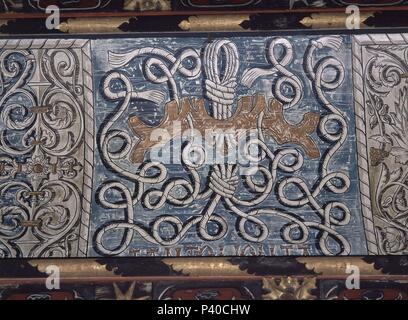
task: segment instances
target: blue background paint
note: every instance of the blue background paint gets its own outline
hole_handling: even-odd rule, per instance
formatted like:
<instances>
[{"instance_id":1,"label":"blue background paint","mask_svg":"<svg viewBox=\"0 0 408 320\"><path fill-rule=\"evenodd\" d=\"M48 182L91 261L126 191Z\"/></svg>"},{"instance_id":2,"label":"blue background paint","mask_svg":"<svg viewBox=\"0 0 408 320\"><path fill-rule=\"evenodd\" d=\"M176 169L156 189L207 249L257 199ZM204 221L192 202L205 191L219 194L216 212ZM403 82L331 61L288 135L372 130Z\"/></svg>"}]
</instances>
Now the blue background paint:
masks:
<instances>
[{"instance_id":1,"label":"blue background paint","mask_svg":"<svg viewBox=\"0 0 408 320\"><path fill-rule=\"evenodd\" d=\"M349 241L352 255L362 255L367 254L359 197L355 127L353 108L351 61L351 36L343 36L343 44L338 53L325 48L317 51L316 60L331 54L344 63L345 69L345 81L336 91L326 93L327 98L344 113L348 122L348 137L341 149L335 154L330 163L330 169L347 173L351 181L351 185L347 193L338 196L325 189L318 195L317 200L321 204L332 201L341 201L351 209L351 221L347 226L333 227ZM166 49L176 54L181 50L188 47L202 50L209 41L204 37L195 37L171 38L162 37L158 38L110 39L92 40L94 85L95 91L95 113L96 133L117 106L117 102L108 101L104 96L101 89L101 81L112 68L107 61L109 50L120 53L147 46L154 46ZM180 252L181 256L192 254L185 248L207 244L216 249L224 245L223 255L236 255L236 246L240 245L244 255L251 255L251 250L244 251L246 245L251 244L259 255L299 255L303 254L318 255L323 254L316 246L316 232L312 231L307 243L307 252L296 251L285 252L285 244L280 235L280 229L288 222L280 218L264 215L258 216L269 226L270 234L262 248L243 239L238 235L235 226L237 216L230 212L220 203L216 210L217 214L228 220L229 230L223 239L206 243L197 236L196 227L191 228L185 238L171 249L172 255L177 253L176 247L184 246ZM318 100L313 92L311 82L305 73L303 65L304 54L310 40L319 36L291 36L287 38L294 47L294 58L287 68L302 80L304 93L303 99L295 106L284 113L288 121L298 122L305 112L315 111L324 115L329 113ZM239 50L240 64L237 80L240 80L245 69L257 67L268 68L270 64L265 54L267 46L274 37L239 36L231 38ZM135 218L137 222L147 226L160 215L167 214L175 215L184 221L192 216L200 214L208 199L185 207L177 207L167 204L161 209L152 211L145 209L138 203L134 208ZM127 124L129 116L136 115L152 125L158 123L163 115L164 104L160 105L142 101L133 101L128 109L114 127L130 131ZM145 80L142 71L142 66L147 57L145 56L133 60L120 70L129 75L136 90L156 89L166 94L166 102L170 100L166 84L153 84ZM97 201L94 193L91 222L91 234L106 223L116 220L122 220L124 215L123 211L103 208ZM98 189L104 182L120 180L132 190L133 185L104 166L98 150L95 151L94 191ZM288 208L279 203L273 191L265 202L259 204L259 208L273 207L280 208L293 213L307 221L321 222L319 216L307 205L300 208ZM190 80L176 72L175 80L183 97L196 96L203 97L203 72L198 79ZM142 255L149 255L149 249L157 250L154 254L167 255L167 251L157 245L146 242L136 232L132 243L121 255L125 256ZM237 97L261 93L268 98L273 97L271 89L274 75L257 80L250 89L239 84L237 88ZM302 170L294 174L303 179L311 190L318 179L319 159L311 160L306 157ZM112 249L120 243L123 231L115 231L105 234L104 242L112 244ZM180 165L167 165L171 177L189 177ZM322 154L328 149L329 145L314 134L313 139L317 142ZM121 161L121 166L135 172L136 166L128 161ZM98 257L91 240L89 255ZM268 144L273 152L277 146L272 140ZM289 174L278 172L278 181ZM207 174L208 167L200 170L204 178ZM275 246L274 252L269 252L269 245ZM243 190L241 183L236 194ZM154 188L161 187L155 184ZM203 255L209 254L206 250Z\"/></svg>"}]
</instances>

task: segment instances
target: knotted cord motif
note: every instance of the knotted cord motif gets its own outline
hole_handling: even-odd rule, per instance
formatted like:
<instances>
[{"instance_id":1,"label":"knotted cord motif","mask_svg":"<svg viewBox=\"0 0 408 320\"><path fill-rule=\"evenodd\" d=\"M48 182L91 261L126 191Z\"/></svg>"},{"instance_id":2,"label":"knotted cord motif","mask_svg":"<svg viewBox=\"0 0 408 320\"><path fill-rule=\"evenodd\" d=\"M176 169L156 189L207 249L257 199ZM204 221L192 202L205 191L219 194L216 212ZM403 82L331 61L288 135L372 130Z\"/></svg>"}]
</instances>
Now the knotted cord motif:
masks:
<instances>
[{"instance_id":1,"label":"knotted cord motif","mask_svg":"<svg viewBox=\"0 0 408 320\"><path fill-rule=\"evenodd\" d=\"M225 119L232 116L232 110L235 99L235 91L237 84L237 80L236 78L239 66L238 50L235 44L228 40L216 40L206 46L204 53L204 61L206 62L204 65L206 76L205 84L206 94L211 103L213 115L215 119ZM225 54L225 69L223 74L219 67L219 60L221 56L220 51L223 50Z\"/></svg>"},{"instance_id":2,"label":"knotted cord motif","mask_svg":"<svg viewBox=\"0 0 408 320\"><path fill-rule=\"evenodd\" d=\"M312 235L309 229L316 229L321 252L326 255L349 254L351 249L347 239L335 230L334 226L344 226L350 222L350 211L342 202L334 201L321 205L318 200L319 195L326 189L336 194L342 194L348 190L350 181L345 173L331 171L329 164L336 151L343 145L347 134L347 125L340 111L328 101L324 92L340 87L345 76L340 62L334 58L328 57L315 62L313 56L315 50L325 46L336 50L341 44L341 38L321 38L312 42L305 57L306 68L319 99L331 113L321 119L319 130L326 141L333 144L324 157L321 179L312 191L301 178L290 176L279 180L278 172L290 174L298 173L303 167L304 159L300 150L288 147L272 151L265 141L262 132L258 127L258 135L245 142L244 150L251 159L251 170L241 177L238 164L217 163L210 166L208 181L203 188L202 174L198 171L206 166L205 161L193 164L186 159L190 151L195 148L194 141L188 140L180 155L188 178L168 179L168 168L161 162L143 162L136 169L131 171L121 166L117 160L127 158L136 142L125 130L117 129L117 124L128 108L131 101L137 98L145 99L158 103L164 98L157 90L140 91L134 88L130 80L124 73L113 71L104 79L103 90L106 98L118 103L113 117L103 125L98 145L105 163L115 172L127 180L126 184L117 181L104 183L97 196L103 207L125 213L121 221L109 222L95 232L95 249L103 255L117 255L128 249L136 233L148 242L164 246L171 246L180 242L193 226L197 226L197 234L206 241L217 241L227 234L229 225L224 217L217 213L217 209L222 206L237 217L237 232L244 239L251 242L264 242L272 232L277 232L285 242L292 244L302 244L308 241ZM239 66L239 57L236 45L228 40L215 40L207 45L204 51L205 93L210 105L210 112L214 118L224 120L233 116ZM128 53L109 53L111 65L116 67L123 66L141 55L152 54L161 58L147 58L143 67L147 79L153 83L167 82L172 93L172 99L179 102L181 98L174 75L178 70L184 77L195 78L201 73L196 67L201 65L197 52L189 49L182 51L177 59L173 53L163 49L149 47L135 50ZM278 88L285 82L293 87L295 95L289 98L275 92L277 99L283 101L288 108L293 106L302 98L302 82L284 67L293 59L292 45L286 40L278 38L272 41L269 52L272 69L251 69L244 74L243 82L250 84L258 77L279 73ZM185 207L198 201L206 203L200 213L185 220L173 215L162 215L155 218L149 227L138 222L137 215L138 205L150 210L162 209L166 204ZM279 201L288 207L293 208L309 205L317 214L320 221L305 221L295 214L276 208L257 207L272 194L275 185ZM104 241L106 234L114 230L122 230L122 240L116 248L110 248ZM261 219L261 215L273 216L287 222L282 226L268 225ZM338 75L334 81L328 82L322 77L327 67L337 69ZM123 147L116 153L109 151L109 145L114 138L123 140ZM280 60L274 57L274 48L277 44L286 47L285 56ZM187 57L197 57L194 69L186 69L181 61ZM288 189L296 187L305 197L294 199L288 196ZM120 81L124 87L118 92L111 89L112 81ZM161 77L151 71L152 65L157 67L164 73ZM334 132L328 122L337 122L339 129ZM242 179L245 183L248 194L241 190ZM164 225L173 232L160 232ZM117 194L121 200L112 200L112 193ZM172 65L165 64L161 59L169 61ZM341 211L341 216L332 214ZM338 244L333 249L332 241ZM258 182L261 174L263 182ZM194 129L194 122L189 125ZM227 145L231 143L227 138Z\"/></svg>"}]
</instances>

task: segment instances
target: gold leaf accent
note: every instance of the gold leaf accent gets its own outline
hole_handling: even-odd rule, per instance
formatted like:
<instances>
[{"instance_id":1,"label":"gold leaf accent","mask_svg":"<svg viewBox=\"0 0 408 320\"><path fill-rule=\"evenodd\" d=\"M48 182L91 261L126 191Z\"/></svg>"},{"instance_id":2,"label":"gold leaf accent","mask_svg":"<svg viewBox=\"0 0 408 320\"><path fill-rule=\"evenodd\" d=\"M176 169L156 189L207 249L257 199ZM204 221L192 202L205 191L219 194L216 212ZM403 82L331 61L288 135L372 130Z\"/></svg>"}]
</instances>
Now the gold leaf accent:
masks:
<instances>
[{"instance_id":1,"label":"gold leaf accent","mask_svg":"<svg viewBox=\"0 0 408 320\"><path fill-rule=\"evenodd\" d=\"M244 21L249 20L249 14L235 14L233 15L205 15L191 16L186 20L181 21L179 25L180 29L187 31L241 31L245 29L241 25Z\"/></svg>"},{"instance_id":2,"label":"gold leaf accent","mask_svg":"<svg viewBox=\"0 0 408 320\"><path fill-rule=\"evenodd\" d=\"M134 291L135 291L136 283L137 282L133 281L127 290L124 292L120 289L116 283L113 283L114 292L116 300L146 300L150 299L150 296L144 296L133 299Z\"/></svg>"},{"instance_id":3,"label":"gold leaf accent","mask_svg":"<svg viewBox=\"0 0 408 320\"><path fill-rule=\"evenodd\" d=\"M137 282L133 281L127 291L123 292L121 290L116 283L113 283L113 286L116 300L147 300L151 298L148 296L144 296L133 299L133 295L135 290L136 284L136 283Z\"/></svg>"},{"instance_id":4,"label":"gold leaf accent","mask_svg":"<svg viewBox=\"0 0 408 320\"><path fill-rule=\"evenodd\" d=\"M313 300L317 298L311 294L309 291L316 288L316 278L306 278L300 279L292 277L282 277L280 278L263 278L263 289L269 292L261 296L265 300Z\"/></svg>"},{"instance_id":5,"label":"gold leaf accent","mask_svg":"<svg viewBox=\"0 0 408 320\"><path fill-rule=\"evenodd\" d=\"M345 27L346 23L346 20L349 15L345 13L313 13L310 17L306 17L301 20L300 23L307 27L314 29L317 28L334 28ZM361 27L368 27L363 23L370 17L375 13L370 12L360 12L360 21Z\"/></svg>"},{"instance_id":6,"label":"gold leaf accent","mask_svg":"<svg viewBox=\"0 0 408 320\"><path fill-rule=\"evenodd\" d=\"M196 276L248 276L247 271L240 270L239 265L234 265L229 262L228 258L224 258L202 259L196 258L192 259L188 258L178 258L174 259L170 258L166 258L161 261L166 264L170 266L174 271L183 273L183 275Z\"/></svg>"},{"instance_id":7,"label":"gold leaf accent","mask_svg":"<svg viewBox=\"0 0 408 320\"><path fill-rule=\"evenodd\" d=\"M346 270L348 264L358 266L361 275L380 275L382 274L381 270L376 270L374 267L374 263L369 263L365 262L362 258L352 257L347 258L337 257L321 257L317 258L303 257L295 258L299 263L303 263L307 269L312 271L320 275L328 276L329 275L343 276L347 276Z\"/></svg>"},{"instance_id":8,"label":"gold leaf accent","mask_svg":"<svg viewBox=\"0 0 408 320\"><path fill-rule=\"evenodd\" d=\"M127 291L123 292L121 290L116 283L113 283L114 292L115 294L116 300L132 300L133 295L136 283L135 281L131 283L131 284Z\"/></svg>"},{"instance_id":9,"label":"gold leaf accent","mask_svg":"<svg viewBox=\"0 0 408 320\"><path fill-rule=\"evenodd\" d=\"M41 260L31 260L27 262L31 265L36 268L41 272L46 273L48 266L53 265L57 266L59 269L61 278L76 278L99 277L121 277L113 273L116 270L108 271L106 268L106 266L99 263L94 260L88 259L84 260L78 259L68 259L64 260L58 259L48 259L44 260L40 259Z\"/></svg>"},{"instance_id":10,"label":"gold leaf accent","mask_svg":"<svg viewBox=\"0 0 408 320\"><path fill-rule=\"evenodd\" d=\"M106 33L117 32L122 32L119 28L121 25L129 21L132 17L112 17L108 18L76 18L68 19L67 22L63 22L59 25L57 29L63 32L68 33L101 33L108 32Z\"/></svg>"}]
</instances>

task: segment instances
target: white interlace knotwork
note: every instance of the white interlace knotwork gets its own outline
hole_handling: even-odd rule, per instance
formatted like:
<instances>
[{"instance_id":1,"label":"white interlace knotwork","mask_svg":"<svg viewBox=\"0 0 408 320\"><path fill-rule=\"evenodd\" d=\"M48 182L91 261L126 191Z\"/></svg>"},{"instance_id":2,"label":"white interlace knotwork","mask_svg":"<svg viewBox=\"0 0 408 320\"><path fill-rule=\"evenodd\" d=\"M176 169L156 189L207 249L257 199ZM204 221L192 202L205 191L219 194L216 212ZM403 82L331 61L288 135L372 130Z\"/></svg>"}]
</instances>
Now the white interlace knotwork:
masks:
<instances>
[{"instance_id":1,"label":"white interlace knotwork","mask_svg":"<svg viewBox=\"0 0 408 320\"><path fill-rule=\"evenodd\" d=\"M258 149L258 156L251 155L251 169L244 177L240 177L239 164L221 163L211 164L208 181L205 185L199 169L205 166L205 160L196 165L188 161L189 150L194 148L192 141L188 141L182 152L182 157L186 178L169 179L168 170L163 163L145 162L132 171L121 166L118 160L128 157L133 140L125 130L116 127L133 98L141 98L159 102L163 96L154 90L141 91L135 89L124 74L114 71L104 80L103 89L107 99L119 102L113 117L102 127L99 143L104 162L116 173L127 180L126 184L119 182L105 182L97 195L102 206L125 213L119 222L109 222L96 231L95 246L98 252L107 255L117 255L128 249L136 232L146 241L164 246L172 246L182 241L192 227L196 225L199 237L207 241L215 241L221 239L227 234L229 225L222 215L222 206L237 217L237 233L245 240L257 243L265 241L272 231L278 233L285 242L292 244L303 244L310 240L312 229L318 230L312 235L317 238L321 252L326 255L347 254L351 252L350 244L334 227L349 224L351 213L347 206L339 201L320 203L320 194L327 191L337 194L344 194L350 186L350 178L344 173L331 170L330 161L338 150L344 145L347 133L347 124L342 114L326 97L326 92L338 88L344 80L344 67L338 59L330 56L314 61L315 50L324 48L338 50L342 44L341 37L324 37L312 41L304 58L305 68L318 98L330 113L321 119L319 130L323 139L331 145L323 159L320 177L313 188L296 174L304 165L303 155L297 149L287 147L272 151L265 142L260 129L258 136L247 141L244 149L249 155L251 150ZM205 83L205 93L210 105L210 112L214 118L221 120L232 118L237 96L236 90L239 67L239 57L236 45L229 40L215 40L206 45L203 60ZM124 66L142 55L149 55L143 67L147 79L154 83L167 82L174 101L181 101L174 75L178 71L187 78L197 77L200 73L201 63L197 51L190 49L182 50L178 57L165 49L146 47L123 53L109 53L110 64L116 67ZM302 84L299 78L285 68L293 59L293 49L288 40L275 38L269 48L269 58L273 66L269 69L250 69L244 73L243 83L249 85L257 78L278 73L281 77L275 90L276 97L287 107L293 107L302 97ZM186 206L198 202L203 204L201 211L184 221L174 215L161 215L156 217L149 226L140 224L135 213L138 205L148 210L162 209L165 205ZM273 193L276 186L278 200L288 208L298 208L308 204L316 214L315 220L307 221L297 215L278 208L257 207ZM109 248L104 242L105 233L122 229L122 240L116 248ZM124 145L119 152L113 153L107 148L114 137L124 140ZM287 222L280 226L267 225L259 215L267 215ZM284 83L289 84L295 92L291 98L283 95L281 88ZM115 79L125 84L121 92L112 92L110 85ZM322 75L330 69L336 70L337 76L331 81L326 80ZM286 50L281 60L274 56L274 47L278 45ZM197 59L193 68L184 68L182 61L187 58ZM172 231L165 234L160 231L165 224ZM155 66L163 72L161 76L151 70ZM120 200L112 201L111 193L117 194ZM282 178L277 177L279 172L286 173ZM258 125L263 124L261 114ZM333 130L333 121L338 125ZM246 183L244 189L241 179ZM205 158L205 149L201 156Z\"/></svg>"},{"instance_id":2,"label":"white interlace knotwork","mask_svg":"<svg viewBox=\"0 0 408 320\"><path fill-rule=\"evenodd\" d=\"M262 77L274 75L277 75L277 79L273 91L275 98L284 104L285 109L293 107L302 99L303 93L303 86L299 77L294 74L285 67L293 61L293 48L291 44L287 39L281 38L274 38L271 42L268 48L267 57L272 65L272 67L267 69L263 68L254 68L245 70L241 80L242 84L250 88L256 80ZM288 85L292 88L293 92L289 97L284 92L284 85ZM276 51L277 47L283 48L283 53L281 57L276 57Z\"/></svg>"}]
</instances>

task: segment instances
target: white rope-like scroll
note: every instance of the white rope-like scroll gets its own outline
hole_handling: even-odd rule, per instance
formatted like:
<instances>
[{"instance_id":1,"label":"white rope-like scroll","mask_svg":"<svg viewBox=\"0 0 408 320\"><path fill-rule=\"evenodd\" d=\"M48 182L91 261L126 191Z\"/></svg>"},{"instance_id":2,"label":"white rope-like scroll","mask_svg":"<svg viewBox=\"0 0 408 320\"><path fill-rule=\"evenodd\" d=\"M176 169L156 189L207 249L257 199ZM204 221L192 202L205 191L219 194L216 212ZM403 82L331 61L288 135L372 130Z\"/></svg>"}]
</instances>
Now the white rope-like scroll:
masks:
<instances>
[{"instance_id":1,"label":"white rope-like scroll","mask_svg":"<svg viewBox=\"0 0 408 320\"><path fill-rule=\"evenodd\" d=\"M291 148L279 149L273 152L266 144L260 131L258 136L245 143L244 150L258 150L258 154L251 156L251 171L244 177L246 188L242 188L238 164L216 163L211 166L208 183L202 191L201 176L198 169L205 164L189 165L187 160L189 152L195 147L191 140L181 153L190 178L168 179L167 167L160 163L143 163L135 173L121 168L118 162L129 152L130 148L124 147L117 153L110 152L108 146L114 137L124 140L126 147L132 143L128 133L113 128L129 105L132 98L143 98L158 102L163 97L153 90L137 91L133 88L131 81L122 73L115 71L108 75L103 84L104 94L108 99L119 102L115 114L104 125L100 137L100 148L104 161L118 174L134 184L133 190L120 182L105 182L98 195L102 206L124 212L121 221L111 221L98 229L95 236L96 250L105 255L120 254L128 248L136 234L148 242L164 246L174 245L182 241L195 225L201 240L214 241L224 238L228 231L229 225L224 215L225 209L237 218L236 232L245 240L257 243L265 241L272 232L277 232L286 243L302 244L310 240L312 228L318 231L316 238L324 255L350 254L352 250L348 240L333 227L347 225L351 218L351 211L339 200L322 203L320 197L324 189L337 194L345 193L349 188L351 179L344 173L330 170L330 161L337 151L344 145L347 133L347 123L342 114L325 96L326 92L338 88L344 79L344 71L341 62L333 57L326 57L314 62L314 50L321 47L338 48L341 44L341 38L324 37L312 41L305 56L305 66L318 98L331 113L322 118L319 129L323 139L331 144L322 162L322 175L317 185L312 188L297 173L303 166L303 156L298 150ZM235 44L225 39L211 41L205 48L203 58L205 77L205 91L213 118L226 121L233 116L237 95L236 91L239 66L238 50ZM186 49L176 58L172 53L164 49L150 47L119 54L109 53L110 63L116 67L123 66L139 55L149 54L143 66L146 78L154 83L168 83L173 94L178 92L174 76L177 71L190 78L200 74L195 68L202 63L197 61L194 68L186 68L182 60L195 57L198 51ZM275 38L269 48L269 59L273 65L270 69L250 69L244 76L243 83L250 84L262 75L278 74L274 95L287 108L296 104L302 97L302 82L284 67L294 59L292 45L285 39ZM185 221L174 215L159 215L149 225L143 225L136 220L136 205L140 205L149 210L158 210L167 205L187 206L199 199L207 202L204 207ZM258 207L273 191L277 190L277 197L282 204L294 208L309 205L318 216L314 221L305 221L297 215L280 209ZM276 228L263 222L259 215L276 216L288 222L282 227ZM118 229L122 235L120 244L116 247L109 247L105 234ZM110 90L112 81L119 81L126 87L121 91ZM323 74L333 68L337 75L334 80L328 80ZM275 57L274 46L284 46L285 52L279 57ZM279 171L294 174L290 177L277 178ZM288 95L283 88L284 84L292 87L293 94ZM166 234L161 231L163 224L172 228ZM112 199L111 192L117 192L119 197ZM153 71L154 67L162 71L159 75ZM182 98L176 94L175 100ZM338 126L330 126L334 121ZM294 188L299 192L293 195Z\"/></svg>"},{"instance_id":2,"label":"white rope-like scroll","mask_svg":"<svg viewBox=\"0 0 408 320\"><path fill-rule=\"evenodd\" d=\"M172 99L178 100L179 96L178 87L174 78L176 72L180 72L184 76L191 79L197 78L201 72L201 60L198 52L193 49L185 49L177 57L171 52L162 48L150 47L144 47L125 53L116 53L109 51L108 58L110 65L114 67L121 67L127 64L135 58L145 55L149 56L149 57L144 64L143 68L146 78L153 83L159 84L167 82L169 87ZM194 62L191 68L188 68L182 64L185 60L190 60ZM153 69L157 69L155 74ZM156 74L161 71L160 75Z\"/></svg>"},{"instance_id":3,"label":"white rope-like scroll","mask_svg":"<svg viewBox=\"0 0 408 320\"><path fill-rule=\"evenodd\" d=\"M280 38L273 39L268 48L267 57L272 65L272 68L253 68L245 70L242 77L241 83L247 87L251 87L256 80L265 76L278 75L273 92L276 99L283 103L284 109L290 108L297 104L302 99L303 93L303 86L301 80L294 74L285 67L292 62L294 56L292 44L286 39ZM286 95L283 90L285 85L289 85L292 89L293 93L289 96ZM282 47L284 51L281 57L276 57L275 50L278 47Z\"/></svg>"}]
</instances>

